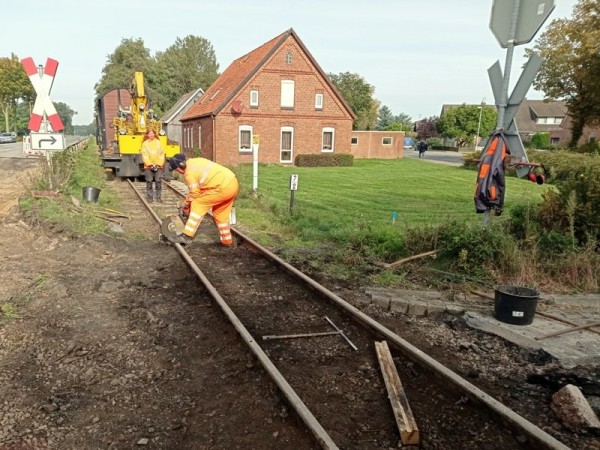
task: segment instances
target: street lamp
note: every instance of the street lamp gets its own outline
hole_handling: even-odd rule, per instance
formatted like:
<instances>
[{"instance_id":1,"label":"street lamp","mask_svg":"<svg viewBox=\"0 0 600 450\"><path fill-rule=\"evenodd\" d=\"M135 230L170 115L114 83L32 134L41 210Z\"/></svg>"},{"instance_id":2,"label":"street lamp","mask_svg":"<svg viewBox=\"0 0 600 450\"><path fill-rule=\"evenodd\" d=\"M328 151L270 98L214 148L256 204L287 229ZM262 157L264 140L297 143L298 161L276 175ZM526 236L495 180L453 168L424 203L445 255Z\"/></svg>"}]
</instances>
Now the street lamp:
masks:
<instances>
[{"instance_id":1,"label":"street lamp","mask_svg":"<svg viewBox=\"0 0 600 450\"><path fill-rule=\"evenodd\" d=\"M479 146L479 137L481 124L483 108L485 103L485 97L482 101L482 102L481 106L478 106L479 112L479 117L478 126L475 144L475 149L477 150Z\"/></svg>"}]
</instances>

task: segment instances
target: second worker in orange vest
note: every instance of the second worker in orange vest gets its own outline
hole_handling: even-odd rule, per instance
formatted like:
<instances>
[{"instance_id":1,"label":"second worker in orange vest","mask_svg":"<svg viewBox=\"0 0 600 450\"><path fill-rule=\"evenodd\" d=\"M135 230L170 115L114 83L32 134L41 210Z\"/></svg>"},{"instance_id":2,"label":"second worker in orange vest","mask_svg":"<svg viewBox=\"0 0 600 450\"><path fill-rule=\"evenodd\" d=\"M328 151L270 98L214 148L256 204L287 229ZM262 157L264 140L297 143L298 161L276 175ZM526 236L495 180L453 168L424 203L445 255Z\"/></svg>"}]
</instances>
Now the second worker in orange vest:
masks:
<instances>
[{"instance_id":1,"label":"second worker in orange vest","mask_svg":"<svg viewBox=\"0 0 600 450\"><path fill-rule=\"evenodd\" d=\"M230 226L230 215L234 201L239 191L238 181L234 173L229 169L210 160L201 157L188 159L182 154L178 154L168 160L171 169L183 174L188 190L184 207L189 210L189 215L182 235L178 236L174 242L184 244L191 243L206 213L212 209L212 214L219 233L221 245L231 246L233 242Z\"/></svg>"}]
</instances>

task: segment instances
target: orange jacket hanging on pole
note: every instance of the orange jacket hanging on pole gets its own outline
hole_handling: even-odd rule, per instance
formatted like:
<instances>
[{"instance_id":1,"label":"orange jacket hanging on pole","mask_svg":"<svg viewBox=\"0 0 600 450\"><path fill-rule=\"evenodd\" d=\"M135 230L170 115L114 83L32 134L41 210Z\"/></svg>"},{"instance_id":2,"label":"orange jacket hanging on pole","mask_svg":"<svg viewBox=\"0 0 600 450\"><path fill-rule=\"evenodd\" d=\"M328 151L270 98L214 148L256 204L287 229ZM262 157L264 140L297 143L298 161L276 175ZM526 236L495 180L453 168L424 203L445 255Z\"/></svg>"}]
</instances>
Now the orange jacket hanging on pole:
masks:
<instances>
[{"instance_id":1,"label":"orange jacket hanging on pole","mask_svg":"<svg viewBox=\"0 0 600 450\"><path fill-rule=\"evenodd\" d=\"M494 210L495 215L500 215L503 211L505 187L504 159L510 152L505 134L503 130L498 130L493 133L482 153L478 168L478 173L475 191L474 200L477 213L483 213L487 210Z\"/></svg>"},{"instance_id":2,"label":"orange jacket hanging on pole","mask_svg":"<svg viewBox=\"0 0 600 450\"><path fill-rule=\"evenodd\" d=\"M190 208L190 214L184 229L184 234L190 237L194 236L205 214L212 209L212 214L219 232L221 244L226 245L233 244L229 221L232 207L239 190L239 186L236 176L230 169L205 158L191 158L186 161L184 178L189 190L186 201Z\"/></svg>"}]
</instances>

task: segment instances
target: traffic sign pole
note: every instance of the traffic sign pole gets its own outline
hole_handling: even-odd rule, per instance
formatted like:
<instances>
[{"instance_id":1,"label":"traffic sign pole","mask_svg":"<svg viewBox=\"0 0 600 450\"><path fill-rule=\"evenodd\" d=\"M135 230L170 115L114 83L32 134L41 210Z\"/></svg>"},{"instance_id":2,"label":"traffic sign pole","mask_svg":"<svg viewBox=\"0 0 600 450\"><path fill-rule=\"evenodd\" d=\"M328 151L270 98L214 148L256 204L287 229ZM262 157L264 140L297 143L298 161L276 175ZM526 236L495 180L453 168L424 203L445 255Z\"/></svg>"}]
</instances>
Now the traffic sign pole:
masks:
<instances>
[{"instance_id":1,"label":"traffic sign pole","mask_svg":"<svg viewBox=\"0 0 600 450\"><path fill-rule=\"evenodd\" d=\"M512 62L514 51L515 34L518 20L520 0L515 0L510 23L509 39L507 42L507 51L505 63L505 67L500 101L498 105L498 112L497 129L503 128L505 111L507 106L508 92Z\"/></svg>"},{"instance_id":2,"label":"traffic sign pole","mask_svg":"<svg viewBox=\"0 0 600 450\"><path fill-rule=\"evenodd\" d=\"M514 46L530 42L555 7L554 0L494 0L490 22L490 28L502 47L507 49L504 73L503 74L498 61L488 69L488 73L495 99L498 112L496 130L504 130L512 157L526 163L528 159L515 122L514 118L520 105L531 85L542 63L541 57L533 52L530 57L511 95L508 95L508 91L514 51ZM521 178L528 173L528 168L524 166L517 166L516 172Z\"/></svg>"}]
</instances>

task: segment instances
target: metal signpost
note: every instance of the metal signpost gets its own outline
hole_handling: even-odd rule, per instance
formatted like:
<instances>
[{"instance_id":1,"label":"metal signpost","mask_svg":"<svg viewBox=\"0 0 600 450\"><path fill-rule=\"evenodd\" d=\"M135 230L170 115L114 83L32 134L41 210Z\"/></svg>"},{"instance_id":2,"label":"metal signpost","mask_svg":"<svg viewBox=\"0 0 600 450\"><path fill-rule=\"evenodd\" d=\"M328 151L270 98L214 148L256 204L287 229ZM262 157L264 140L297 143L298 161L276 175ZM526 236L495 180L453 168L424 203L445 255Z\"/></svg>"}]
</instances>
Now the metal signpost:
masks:
<instances>
[{"instance_id":1,"label":"metal signpost","mask_svg":"<svg viewBox=\"0 0 600 450\"><path fill-rule=\"evenodd\" d=\"M62 131L64 127L50 97L50 93L58 66L58 61L47 57L46 66L36 66L32 58L27 56L21 62L37 94L28 125L30 132L29 139L25 140L23 151L28 155L44 155L48 156L50 151L61 151L65 149L65 139Z\"/></svg>"},{"instance_id":2,"label":"metal signpost","mask_svg":"<svg viewBox=\"0 0 600 450\"><path fill-rule=\"evenodd\" d=\"M494 0L490 22L490 28L501 46L507 50L504 75L498 61L488 69L488 73L494 95L498 113L497 130L504 129L512 157L524 163L528 161L514 118L520 104L524 98L541 66L542 60L540 56L533 53L527 63L512 93L509 98L508 91L513 55L515 46L530 42L551 13L555 7L554 0ZM517 166L516 170L519 177L526 176L530 168L526 166Z\"/></svg>"},{"instance_id":3,"label":"metal signpost","mask_svg":"<svg viewBox=\"0 0 600 450\"><path fill-rule=\"evenodd\" d=\"M295 192L298 188L298 174L294 174L290 175L290 189L291 193L290 198L290 211L292 211L294 206L295 194Z\"/></svg>"},{"instance_id":4,"label":"metal signpost","mask_svg":"<svg viewBox=\"0 0 600 450\"><path fill-rule=\"evenodd\" d=\"M252 142L253 156L253 192L257 194L258 184L258 161L259 139L259 135L253 135L252 138L253 144Z\"/></svg>"}]
</instances>

